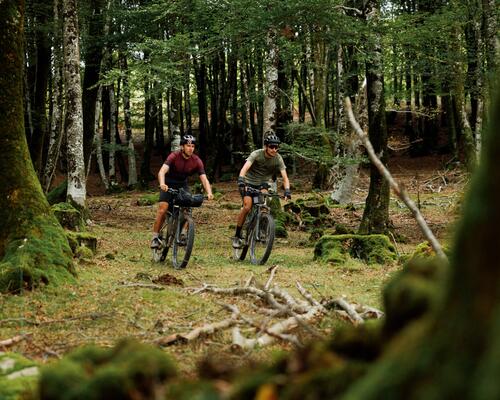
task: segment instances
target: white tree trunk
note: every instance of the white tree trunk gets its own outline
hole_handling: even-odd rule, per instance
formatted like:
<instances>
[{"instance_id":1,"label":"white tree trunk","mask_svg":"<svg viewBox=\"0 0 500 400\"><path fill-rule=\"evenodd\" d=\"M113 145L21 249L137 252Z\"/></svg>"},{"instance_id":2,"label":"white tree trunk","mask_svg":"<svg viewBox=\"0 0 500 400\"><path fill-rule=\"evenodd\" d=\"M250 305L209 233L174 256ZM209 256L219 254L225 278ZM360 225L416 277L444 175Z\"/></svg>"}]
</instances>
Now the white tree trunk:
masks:
<instances>
[{"instance_id":1,"label":"white tree trunk","mask_svg":"<svg viewBox=\"0 0 500 400\"><path fill-rule=\"evenodd\" d=\"M137 185L137 169L135 155L135 149L133 141L130 105L130 90L128 78L128 69L126 56L122 54L121 60L121 64L123 75L123 96L124 118L127 144L128 148L128 169L129 175L128 186L132 187Z\"/></svg>"},{"instance_id":2,"label":"white tree trunk","mask_svg":"<svg viewBox=\"0 0 500 400\"><path fill-rule=\"evenodd\" d=\"M100 175L102 181L106 191L109 189L109 182L107 178L105 169L104 167L102 151L100 130L99 129L99 125L101 110L102 86L99 86L98 91L96 103L95 118L95 126L94 143L97 162Z\"/></svg>"},{"instance_id":3,"label":"white tree trunk","mask_svg":"<svg viewBox=\"0 0 500 400\"><path fill-rule=\"evenodd\" d=\"M64 47L65 81L67 107L66 120L67 150L68 177L67 200L81 207L85 207L86 195L85 169L84 165L83 144L83 123L82 100L81 82L80 73L80 57L78 23L78 9L76 0L63 0L63 14L64 18L63 23Z\"/></svg>"},{"instance_id":4,"label":"white tree trunk","mask_svg":"<svg viewBox=\"0 0 500 400\"><path fill-rule=\"evenodd\" d=\"M276 36L277 34L275 29L270 29L268 32L266 42L267 40L268 51L265 62L265 78L266 78L263 116L263 139L270 134L275 134L277 118L276 114L277 108L278 84L278 64L279 60L278 51L276 40Z\"/></svg>"},{"instance_id":5,"label":"white tree trunk","mask_svg":"<svg viewBox=\"0 0 500 400\"><path fill-rule=\"evenodd\" d=\"M116 102L114 90L114 86L112 83L108 88L110 107L110 131L109 156L109 181L112 186L116 181L115 155L116 141Z\"/></svg>"},{"instance_id":6,"label":"white tree trunk","mask_svg":"<svg viewBox=\"0 0 500 400\"><path fill-rule=\"evenodd\" d=\"M64 115L63 74L63 62L62 46L56 45L54 49L53 64L54 73L52 98L53 108L50 130L50 134L48 151L44 174L43 184L45 193L49 191L54 175L61 146ZM59 28L60 19L59 12L60 3L58 0L54 0L54 25Z\"/></svg>"}]
</instances>

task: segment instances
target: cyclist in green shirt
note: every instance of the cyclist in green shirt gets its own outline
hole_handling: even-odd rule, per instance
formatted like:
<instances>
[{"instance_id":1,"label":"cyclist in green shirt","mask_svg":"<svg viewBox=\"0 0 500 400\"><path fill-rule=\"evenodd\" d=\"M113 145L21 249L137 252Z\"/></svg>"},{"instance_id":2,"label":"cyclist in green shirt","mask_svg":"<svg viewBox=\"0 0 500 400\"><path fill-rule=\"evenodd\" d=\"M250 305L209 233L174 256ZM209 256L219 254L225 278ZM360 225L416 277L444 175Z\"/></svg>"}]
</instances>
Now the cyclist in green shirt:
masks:
<instances>
[{"instance_id":1,"label":"cyclist in green shirt","mask_svg":"<svg viewBox=\"0 0 500 400\"><path fill-rule=\"evenodd\" d=\"M238 248L242 246L243 242L241 235L242 227L252 206L252 198L247 192L246 188L249 187L256 189L266 189L268 186L268 181L279 172L283 179L284 195L286 199L291 199L290 184L283 159L278 152L280 140L275 134L270 134L264 140L264 148L255 151L250 154L242 168L239 174L238 181L239 190L243 201L243 205L238 216L235 236L233 237L232 244L234 248Z\"/></svg>"}]
</instances>

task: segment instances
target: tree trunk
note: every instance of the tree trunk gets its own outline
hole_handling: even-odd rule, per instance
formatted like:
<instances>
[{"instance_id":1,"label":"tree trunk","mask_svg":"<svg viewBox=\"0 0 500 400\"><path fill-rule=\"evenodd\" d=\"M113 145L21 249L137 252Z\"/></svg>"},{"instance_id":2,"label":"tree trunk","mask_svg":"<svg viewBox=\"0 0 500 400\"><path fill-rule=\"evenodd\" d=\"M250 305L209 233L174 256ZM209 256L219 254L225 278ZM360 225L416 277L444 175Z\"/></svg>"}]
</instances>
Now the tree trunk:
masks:
<instances>
[{"instance_id":1,"label":"tree trunk","mask_svg":"<svg viewBox=\"0 0 500 400\"><path fill-rule=\"evenodd\" d=\"M144 113L145 111L144 138L144 145L142 162L141 167L141 179L143 183L149 182L149 181L154 179L154 175L151 173L150 164L154 138L154 127L152 111L152 102L153 100L150 85L147 81L144 86L145 102Z\"/></svg>"},{"instance_id":2,"label":"tree trunk","mask_svg":"<svg viewBox=\"0 0 500 400\"><path fill-rule=\"evenodd\" d=\"M49 36L49 32L47 28L48 20L48 15L52 11L45 2L35 2L36 13L34 26L35 32L36 62L35 66L36 72L34 86L32 115L33 131L30 144L30 152L36 170L41 178L43 170L42 166L44 142L47 135L47 112L46 108L51 52Z\"/></svg>"},{"instance_id":3,"label":"tree trunk","mask_svg":"<svg viewBox=\"0 0 500 400\"><path fill-rule=\"evenodd\" d=\"M207 101L206 70L206 64L202 61L198 62L196 57L194 57L193 62L195 72L197 93L198 109L199 121L198 125L199 133L199 143L200 141L199 152L200 157L206 164L207 156L207 149L210 135L209 130Z\"/></svg>"},{"instance_id":4,"label":"tree trunk","mask_svg":"<svg viewBox=\"0 0 500 400\"><path fill-rule=\"evenodd\" d=\"M66 118L68 177L67 200L81 208L85 208L86 194L86 187L85 166L83 156L83 131L82 98L80 72L80 57L79 42L78 19L78 9L76 0L63 0L63 21L65 73L66 93L67 108Z\"/></svg>"},{"instance_id":5,"label":"tree trunk","mask_svg":"<svg viewBox=\"0 0 500 400\"><path fill-rule=\"evenodd\" d=\"M137 184L137 171L135 155L135 150L132 133L132 127L130 103L130 90L128 73L128 67L126 55L121 54L120 60L123 77L123 108L124 114L125 134L128 151L128 187L135 187Z\"/></svg>"},{"instance_id":6,"label":"tree trunk","mask_svg":"<svg viewBox=\"0 0 500 400\"><path fill-rule=\"evenodd\" d=\"M50 134L47 158L44 170L43 181L43 187L45 194L49 191L56 168L61 146L63 131L64 112L63 81L63 59L62 48L60 41L62 35L60 13L61 4L59 0L54 0L54 26L56 27L54 45L54 59L53 66L54 72L52 96L52 116L50 124Z\"/></svg>"},{"instance_id":7,"label":"tree trunk","mask_svg":"<svg viewBox=\"0 0 500 400\"><path fill-rule=\"evenodd\" d=\"M437 297L437 303L432 312L409 326L394 339L385 353L362 380L356 383L343 399L357 399L404 398L425 399L496 399L500 397L500 365L499 361L500 339L500 270L498 266L498 227L500 223L500 170L497 166L500 155L500 99L497 94L497 101L493 104L489 134L478 172L469 190L465 207L465 212L455 241L451 268L446 268L447 276L446 283L438 288L444 292Z\"/></svg>"},{"instance_id":8,"label":"tree trunk","mask_svg":"<svg viewBox=\"0 0 500 400\"><path fill-rule=\"evenodd\" d=\"M29 154L24 125L23 96L23 37L24 1L5 0L0 3L0 14L4 20L0 27L0 68L1 72L0 77L0 121L4 131L0 137L0 146L2 150L0 184L0 261L0 292L19 292L26 288L31 289L43 283L47 284L54 280L68 279L74 271L71 252L64 232L52 213L36 175Z\"/></svg>"},{"instance_id":9,"label":"tree trunk","mask_svg":"<svg viewBox=\"0 0 500 400\"><path fill-rule=\"evenodd\" d=\"M366 66L368 110L369 137L376 153L384 164L386 163L388 158L387 149L387 132L385 116L385 108L382 61L382 55L379 35L376 32L373 38L373 48L368 48L369 60ZM389 216L388 218L389 200L389 184L382 176L376 167L372 165L371 167L369 193L365 204L365 208L359 230L360 233L383 233L388 230ZM369 26L377 22L379 10L380 6L378 0L373 1L368 1L367 8L365 13L368 17L367 21Z\"/></svg>"},{"instance_id":10,"label":"tree trunk","mask_svg":"<svg viewBox=\"0 0 500 400\"><path fill-rule=\"evenodd\" d=\"M104 42L103 36L104 32L105 19L103 14L104 0L91 0L90 5L92 13L88 18L88 35L93 39L88 41L85 56L85 68L83 78L83 94L82 105L83 109L84 149L84 156L85 164L88 164L92 150L92 146L94 139L94 134L95 114L98 89L96 85L99 79L102 58L103 54Z\"/></svg>"}]
</instances>

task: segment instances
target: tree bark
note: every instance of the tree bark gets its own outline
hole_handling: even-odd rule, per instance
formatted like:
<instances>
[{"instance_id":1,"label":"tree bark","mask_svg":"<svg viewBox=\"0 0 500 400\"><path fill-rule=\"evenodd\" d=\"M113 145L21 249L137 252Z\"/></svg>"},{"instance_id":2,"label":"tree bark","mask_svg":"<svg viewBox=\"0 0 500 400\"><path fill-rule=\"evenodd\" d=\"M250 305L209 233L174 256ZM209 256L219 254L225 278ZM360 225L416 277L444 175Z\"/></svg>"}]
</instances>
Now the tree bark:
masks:
<instances>
[{"instance_id":1,"label":"tree bark","mask_svg":"<svg viewBox=\"0 0 500 400\"><path fill-rule=\"evenodd\" d=\"M388 157L387 150L387 132L385 116L385 107L381 46L379 33L375 33L372 39L373 47L368 49L369 59L366 66L368 111L368 126L369 138L372 143L376 153L385 165ZM359 230L360 233L385 233L388 229L389 217L388 213L390 192L388 183L383 177L375 166L371 166L369 193L365 203L365 208ZM378 0L367 2L366 16L369 16L367 20L368 24L375 28L375 32L377 28L376 24L380 5Z\"/></svg>"},{"instance_id":2,"label":"tree bark","mask_svg":"<svg viewBox=\"0 0 500 400\"><path fill-rule=\"evenodd\" d=\"M74 273L71 251L63 230L53 215L44 195L30 159L24 126L23 95L23 38L24 0L5 0L0 3L0 13L4 21L0 25L0 71L0 122L4 130L0 138L0 146L2 150L0 184L0 252L0 292L19 292L26 288L31 289L43 283L48 283L53 279L70 277L69 271Z\"/></svg>"},{"instance_id":3,"label":"tree bark","mask_svg":"<svg viewBox=\"0 0 500 400\"><path fill-rule=\"evenodd\" d=\"M84 139L83 137L84 149L84 158L86 166L89 162L90 156L92 152L92 147L94 140L94 128L96 104L98 91L97 84L99 78L103 54L104 42L103 38L105 21L103 10L104 6L104 0L92 0L90 3L92 13L88 18L88 35L93 39L88 41L87 48L85 54L85 68L83 78L83 96L82 100Z\"/></svg>"},{"instance_id":4,"label":"tree bark","mask_svg":"<svg viewBox=\"0 0 500 400\"><path fill-rule=\"evenodd\" d=\"M78 18L78 9L76 0L63 0L63 16L65 75L65 81L67 108L66 120L68 175L67 200L81 208L85 208L86 194L86 186L85 167L83 151L83 127L82 98L80 72L80 56L79 41Z\"/></svg>"},{"instance_id":5,"label":"tree bark","mask_svg":"<svg viewBox=\"0 0 500 400\"><path fill-rule=\"evenodd\" d=\"M52 97L52 116L50 126L50 134L47 158L44 170L43 181L43 187L45 194L49 191L56 168L62 141L63 131L64 110L63 81L63 61L62 46L60 42L62 35L60 13L61 2L58 0L54 0L54 21L55 31L53 67L54 71Z\"/></svg>"}]
</instances>

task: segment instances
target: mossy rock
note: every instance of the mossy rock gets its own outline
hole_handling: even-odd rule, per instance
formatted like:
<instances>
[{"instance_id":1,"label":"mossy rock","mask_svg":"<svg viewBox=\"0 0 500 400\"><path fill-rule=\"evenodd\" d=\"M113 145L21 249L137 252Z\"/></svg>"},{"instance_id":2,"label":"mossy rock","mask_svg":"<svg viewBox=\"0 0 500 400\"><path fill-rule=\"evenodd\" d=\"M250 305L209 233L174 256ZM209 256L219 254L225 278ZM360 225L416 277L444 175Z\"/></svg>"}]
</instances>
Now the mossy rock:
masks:
<instances>
[{"instance_id":1,"label":"mossy rock","mask_svg":"<svg viewBox=\"0 0 500 400\"><path fill-rule=\"evenodd\" d=\"M429 312L436 304L444 279L446 266L437 257L427 258L416 257L405 264L403 270L394 276L385 286L383 292L383 296L384 308L386 312L385 325L384 329L387 336L391 336L398 332L405 326L412 321L421 317Z\"/></svg>"},{"instance_id":2,"label":"mossy rock","mask_svg":"<svg viewBox=\"0 0 500 400\"><path fill-rule=\"evenodd\" d=\"M330 212L328 207L325 202L325 199L321 197L310 197L305 199L299 199L295 201L285 204L284 208L286 212L291 212L296 214L300 214L306 212L313 217L318 217L322 215L326 215Z\"/></svg>"},{"instance_id":3,"label":"mossy rock","mask_svg":"<svg viewBox=\"0 0 500 400\"><path fill-rule=\"evenodd\" d=\"M74 207L70 204L66 202L61 202L63 203L58 203L52 206L52 210L57 219L62 226L67 229L74 230L80 230L83 228L84 224L81 212Z\"/></svg>"},{"instance_id":4,"label":"mossy rock","mask_svg":"<svg viewBox=\"0 0 500 400\"><path fill-rule=\"evenodd\" d=\"M38 380L38 365L36 362L27 359L16 353L0 353L0 399L5 400L17 400L23 398L30 398L27 396L35 394Z\"/></svg>"},{"instance_id":5,"label":"mossy rock","mask_svg":"<svg viewBox=\"0 0 500 400\"><path fill-rule=\"evenodd\" d=\"M97 251L97 237L91 233L85 232L80 232L66 231L66 233L70 247L75 256L79 248L85 247L91 251L95 255Z\"/></svg>"},{"instance_id":6,"label":"mossy rock","mask_svg":"<svg viewBox=\"0 0 500 400\"><path fill-rule=\"evenodd\" d=\"M362 260L368 264L385 264L394 262L397 258L396 250L387 236L379 234L367 235L346 234L344 235L325 235L321 237L315 245L314 254L314 259L338 265L342 264L347 261L350 257Z\"/></svg>"},{"instance_id":7,"label":"mossy rock","mask_svg":"<svg viewBox=\"0 0 500 400\"><path fill-rule=\"evenodd\" d=\"M143 399L156 398L155 393L163 387L168 380L177 374L171 359L160 349L131 340L123 340L111 349L104 349L92 346L79 349L58 362L42 369L39 388L40 400L77 400L84 399L89 400L112 399Z\"/></svg>"},{"instance_id":8,"label":"mossy rock","mask_svg":"<svg viewBox=\"0 0 500 400\"><path fill-rule=\"evenodd\" d=\"M48 203L51 205L62 202L65 202L66 198L67 190L67 180L64 180L63 182L49 192L46 196Z\"/></svg>"},{"instance_id":9,"label":"mossy rock","mask_svg":"<svg viewBox=\"0 0 500 400\"><path fill-rule=\"evenodd\" d=\"M145 194L138 198L137 201L137 205L140 206L148 206L153 205L157 203L159 199L159 197L158 193L153 193L155 194Z\"/></svg>"}]
</instances>

